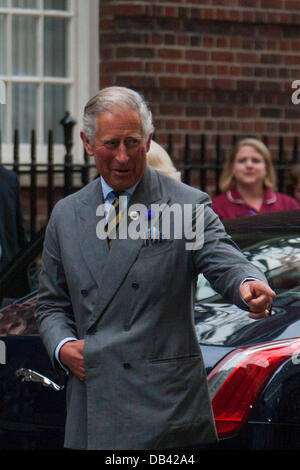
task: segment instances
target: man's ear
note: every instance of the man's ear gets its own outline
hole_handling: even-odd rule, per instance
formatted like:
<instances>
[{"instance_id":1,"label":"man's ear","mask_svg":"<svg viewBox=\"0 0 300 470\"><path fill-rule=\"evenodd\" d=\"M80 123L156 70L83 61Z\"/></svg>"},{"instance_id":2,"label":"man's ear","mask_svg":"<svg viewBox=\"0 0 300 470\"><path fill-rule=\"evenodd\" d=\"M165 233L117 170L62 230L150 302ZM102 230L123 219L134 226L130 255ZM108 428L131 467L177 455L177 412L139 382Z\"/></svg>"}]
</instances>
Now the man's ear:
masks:
<instances>
[{"instance_id":1,"label":"man's ear","mask_svg":"<svg viewBox=\"0 0 300 470\"><path fill-rule=\"evenodd\" d=\"M154 133L151 133L148 138L147 142L146 143L146 149L147 153L149 152L152 138L153 134Z\"/></svg>"},{"instance_id":2,"label":"man's ear","mask_svg":"<svg viewBox=\"0 0 300 470\"><path fill-rule=\"evenodd\" d=\"M83 142L84 147L88 155L90 156L94 155L93 147L86 136L85 135L83 131L81 131L80 134L80 136Z\"/></svg>"}]
</instances>

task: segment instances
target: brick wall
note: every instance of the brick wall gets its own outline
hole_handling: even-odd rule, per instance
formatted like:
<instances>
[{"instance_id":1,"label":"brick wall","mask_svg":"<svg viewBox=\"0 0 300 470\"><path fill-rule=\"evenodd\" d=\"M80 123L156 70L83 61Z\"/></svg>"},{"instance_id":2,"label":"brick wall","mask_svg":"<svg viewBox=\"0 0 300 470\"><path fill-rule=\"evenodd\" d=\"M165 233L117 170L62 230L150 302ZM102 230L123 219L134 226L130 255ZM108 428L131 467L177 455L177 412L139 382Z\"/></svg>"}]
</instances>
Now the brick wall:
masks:
<instances>
[{"instance_id":1,"label":"brick wall","mask_svg":"<svg viewBox=\"0 0 300 470\"><path fill-rule=\"evenodd\" d=\"M269 137L269 146L275 159L279 135L283 136L288 159L291 154L293 136L300 133L300 105L294 105L291 100L293 80L300 80L300 0L172 0L168 1L124 0L100 0L100 86L119 85L131 87L143 93L152 108L157 140L166 147L169 132L174 136L174 161L179 165L182 160L185 134L190 134L194 161L198 158L198 148L201 134L206 133L208 141L207 158L215 159L215 142L217 133L222 136L222 147L226 153L231 147L231 135L254 135L260 138L265 135Z\"/></svg>"}]
</instances>

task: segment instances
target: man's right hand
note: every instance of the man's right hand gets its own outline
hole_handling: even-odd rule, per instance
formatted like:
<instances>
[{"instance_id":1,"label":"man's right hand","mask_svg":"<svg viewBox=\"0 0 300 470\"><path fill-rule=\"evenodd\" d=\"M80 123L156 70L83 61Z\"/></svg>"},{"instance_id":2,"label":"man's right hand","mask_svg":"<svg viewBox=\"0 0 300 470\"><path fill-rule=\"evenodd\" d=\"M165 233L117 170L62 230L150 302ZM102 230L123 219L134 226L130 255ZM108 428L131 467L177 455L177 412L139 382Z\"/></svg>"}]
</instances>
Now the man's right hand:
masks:
<instances>
[{"instance_id":1,"label":"man's right hand","mask_svg":"<svg viewBox=\"0 0 300 470\"><path fill-rule=\"evenodd\" d=\"M84 340L77 340L75 341L68 341L61 347L59 355L60 361L70 369L74 375L76 375L80 381L85 382L85 375L83 355Z\"/></svg>"}]
</instances>

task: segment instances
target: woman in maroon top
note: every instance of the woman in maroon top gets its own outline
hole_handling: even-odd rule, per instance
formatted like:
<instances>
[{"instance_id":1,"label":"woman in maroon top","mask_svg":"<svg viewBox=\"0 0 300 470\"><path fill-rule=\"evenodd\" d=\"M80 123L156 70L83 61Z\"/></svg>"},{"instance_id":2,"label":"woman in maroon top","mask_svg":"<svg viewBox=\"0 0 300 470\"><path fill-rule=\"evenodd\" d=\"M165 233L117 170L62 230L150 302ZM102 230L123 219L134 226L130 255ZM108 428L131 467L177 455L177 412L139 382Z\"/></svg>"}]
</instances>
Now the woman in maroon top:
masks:
<instances>
[{"instance_id":1,"label":"woman in maroon top","mask_svg":"<svg viewBox=\"0 0 300 470\"><path fill-rule=\"evenodd\" d=\"M222 193L214 198L212 202L212 207L221 219L230 219L238 217L267 212L274 212L284 210L288 210L299 209L300 207L297 201L289 196L275 191L276 176L269 151L263 142L252 138L240 140L225 163L220 180L220 188Z\"/></svg>"}]
</instances>

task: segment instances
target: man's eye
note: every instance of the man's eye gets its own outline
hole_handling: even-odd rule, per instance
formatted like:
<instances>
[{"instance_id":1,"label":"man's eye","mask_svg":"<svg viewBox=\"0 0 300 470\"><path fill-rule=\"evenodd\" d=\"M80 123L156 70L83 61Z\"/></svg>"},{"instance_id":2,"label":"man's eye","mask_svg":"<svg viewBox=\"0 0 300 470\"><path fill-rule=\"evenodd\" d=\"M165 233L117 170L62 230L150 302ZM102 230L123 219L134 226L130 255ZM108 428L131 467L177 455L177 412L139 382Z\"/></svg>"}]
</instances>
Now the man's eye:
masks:
<instances>
[{"instance_id":1,"label":"man's eye","mask_svg":"<svg viewBox=\"0 0 300 470\"><path fill-rule=\"evenodd\" d=\"M138 145L140 141L139 140L139 139L132 137L128 137L130 138L125 139L125 146L128 147L132 147Z\"/></svg>"},{"instance_id":2,"label":"man's eye","mask_svg":"<svg viewBox=\"0 0 300 470\"><path fill-rule=\"evenodd\" d=\"M104 142L105 147L110 148L108 149L113 149L118 147L119 143L119 141L113 140L109 141Z\"/></svg>"},{"instance_id":3,"label":"man's eye","mask_svg":"<svg viewBox=\"0 0 300 470\"><path fill-rule=\"evenodd\" d=\"M124 140L124 144L126 148L131 148L135 147L140 144L140 139L132 137L129 137ZM112 150L112 149L116 149L119 147L120 143L120 141L118 140L107 140L109 141L104 141L103 144L106 148Z\"/></svg>"}]
</instances>

